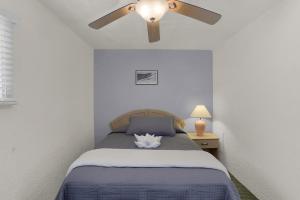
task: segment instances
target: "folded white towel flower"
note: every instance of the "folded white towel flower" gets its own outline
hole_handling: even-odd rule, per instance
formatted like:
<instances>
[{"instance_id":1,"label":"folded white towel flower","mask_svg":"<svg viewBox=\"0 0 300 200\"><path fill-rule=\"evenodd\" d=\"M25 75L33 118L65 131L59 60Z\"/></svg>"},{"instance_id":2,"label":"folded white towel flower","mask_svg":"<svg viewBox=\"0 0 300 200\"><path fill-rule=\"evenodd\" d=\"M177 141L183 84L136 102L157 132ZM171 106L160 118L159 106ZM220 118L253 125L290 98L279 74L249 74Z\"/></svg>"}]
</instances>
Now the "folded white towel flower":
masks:
<instances>
[{"instance_id":1,"label":"folded white towel flower","mask_svg":"<svg viewBox=\"0 0 300 200\"><path fill-rule=\"evenodd\" d=\"M159 147L161 143L160 142L162 138L161 136L157 136L151 135L147 133L145 136L140 136L135 134L135 137L137 141L135 141L135 144L140 148L147 148L145 149L155 148Z\"/></svg>"}]
</instances>

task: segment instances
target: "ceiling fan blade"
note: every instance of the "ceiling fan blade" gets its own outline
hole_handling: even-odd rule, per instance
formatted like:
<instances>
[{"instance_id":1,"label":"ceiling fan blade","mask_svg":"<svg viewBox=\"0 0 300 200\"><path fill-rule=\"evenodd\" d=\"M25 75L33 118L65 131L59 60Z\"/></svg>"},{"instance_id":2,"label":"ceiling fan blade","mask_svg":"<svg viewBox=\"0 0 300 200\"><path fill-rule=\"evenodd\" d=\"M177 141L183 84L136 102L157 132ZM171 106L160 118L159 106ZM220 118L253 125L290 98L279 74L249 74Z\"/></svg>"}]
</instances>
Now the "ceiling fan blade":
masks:
<instances>
[{"instance_id":1,"label":"ceiling fan blade","mask_svg":"<svg viewBox=\"0 0 300 200\"><path fill-rule=\"evenodd\" d=\"M136 10L135 9L135 4L129 4L127 5L122 7L100 18L89 24L89 27L96 29L99 29L105 26L122 17L125 16L132 11Z\"/></svg>"},{"instance_id":2,"label":"ceiling fan blade","mask_svg":"<svg viewBox=\"0 0 300 200\"><path fill-rule=\"evenodd\" d=\"M211 25L213 25L219 21L222 16L219 14L200 7L187 3L177 0L175 0L170 3L170 10L171 12L175 12L201 21Z\"/></svg>"},{"instance_id":3,"label":"ceiling fan blade","mask_svg":"<svg viewBox=\"0 0 300 200\"><path fill-rule=\"evenodd\" d=\"M148 36L150 44L151 43L156 42L160 40L160 28L159 21L155 22L147 22L148 32Z\"/></svg>"}]
</instances>

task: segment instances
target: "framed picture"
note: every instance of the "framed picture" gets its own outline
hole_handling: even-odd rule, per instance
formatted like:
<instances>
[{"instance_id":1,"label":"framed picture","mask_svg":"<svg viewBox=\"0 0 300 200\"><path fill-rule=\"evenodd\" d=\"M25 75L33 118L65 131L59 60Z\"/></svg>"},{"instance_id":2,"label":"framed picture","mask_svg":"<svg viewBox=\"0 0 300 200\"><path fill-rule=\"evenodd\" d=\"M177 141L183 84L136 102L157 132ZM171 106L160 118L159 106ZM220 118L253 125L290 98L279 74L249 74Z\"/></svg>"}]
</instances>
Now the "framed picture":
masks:
<instances>
[{"instance_id":1,"label":"framed picture","mask_svg":"<svg viewBox=\"0 0 300 200\"><path fill-rule=\"evenodd\" d=\"M158 70L136 70L135 73L135 81L136 85L158 85Z\"/></svg>"}]
</instances>

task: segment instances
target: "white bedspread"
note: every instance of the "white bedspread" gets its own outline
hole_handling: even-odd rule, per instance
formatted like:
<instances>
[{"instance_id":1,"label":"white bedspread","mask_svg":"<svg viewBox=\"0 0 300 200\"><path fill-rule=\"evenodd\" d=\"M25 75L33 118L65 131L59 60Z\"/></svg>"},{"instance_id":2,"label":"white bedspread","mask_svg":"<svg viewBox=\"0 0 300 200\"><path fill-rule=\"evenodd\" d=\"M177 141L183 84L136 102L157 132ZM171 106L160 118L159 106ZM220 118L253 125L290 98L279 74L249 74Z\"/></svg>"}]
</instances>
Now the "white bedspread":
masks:
<instances>
[{"instance_id":1,"label":"white bedspread","mask_svg":"<svg viewBox=\"0 0 300 200\"><path fill-rule=\"evenodd\" d=\"M83 166L90 166L113 167L130 167L153 168L170 168L174 167L181 168L205 168L214 169L222 171L229 177L230 177L228 172L224 165L220 162L213 156L205 151L193 150L147 150L125 149L103 149L105 148L89 151L81 155L69 168L68 173L69 173L75 168Z\"/></svg>"}]
</instances>

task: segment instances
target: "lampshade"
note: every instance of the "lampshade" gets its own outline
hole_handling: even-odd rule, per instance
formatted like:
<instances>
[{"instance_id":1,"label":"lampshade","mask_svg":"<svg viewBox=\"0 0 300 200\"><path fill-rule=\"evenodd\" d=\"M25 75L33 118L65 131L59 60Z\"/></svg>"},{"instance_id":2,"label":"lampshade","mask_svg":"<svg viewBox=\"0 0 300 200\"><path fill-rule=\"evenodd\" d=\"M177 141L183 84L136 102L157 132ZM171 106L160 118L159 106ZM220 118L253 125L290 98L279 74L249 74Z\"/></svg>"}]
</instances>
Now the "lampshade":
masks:
<instances>
[{"instance_id":1,"label":"lampshade","mask_svg":"<svg viewBox=\"0 0 300 200\"><path fill-rule=\"evenodd\" d=\"M191 112L191 117L198 118L211 118L211 116L209 112L205 106L203 105L197 105L192 113Z\"/></svg>"},{"instance_id":2,"label":"lampshade","mask_svg":"<svg viewBox=\"0 0 300 200\"><path fill-rule=\"evenodd\" d=\"M160 20L168 10L168 2L165 0L139 0L136 5L136 9L137 13L143 17L146 21L151 22L156 22Z\"/></svg>"}]
</instances>

